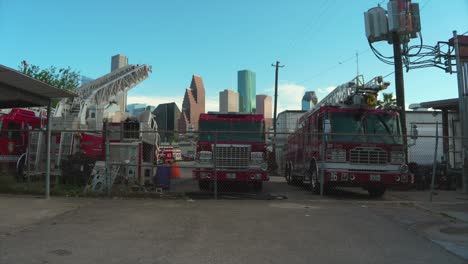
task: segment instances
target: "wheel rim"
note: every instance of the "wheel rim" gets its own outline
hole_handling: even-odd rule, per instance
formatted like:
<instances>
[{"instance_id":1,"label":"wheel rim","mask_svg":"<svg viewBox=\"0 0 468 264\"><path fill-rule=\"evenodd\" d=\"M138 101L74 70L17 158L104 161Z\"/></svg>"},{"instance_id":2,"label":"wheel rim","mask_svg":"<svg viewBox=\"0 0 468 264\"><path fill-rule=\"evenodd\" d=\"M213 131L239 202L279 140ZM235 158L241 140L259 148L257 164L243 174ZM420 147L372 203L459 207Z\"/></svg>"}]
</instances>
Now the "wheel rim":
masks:
<instances>
[{"instance_id":1,"label":"wheel rim","mask_svg":"<svg viewBox=\"0 0 468 264\"><path fill-rule=\"evenodd\" d=\"M315 191L317 188L317 174L315 170L314 169L311 173L311 187L312 191Z\"/></svg>"}]
</instances>

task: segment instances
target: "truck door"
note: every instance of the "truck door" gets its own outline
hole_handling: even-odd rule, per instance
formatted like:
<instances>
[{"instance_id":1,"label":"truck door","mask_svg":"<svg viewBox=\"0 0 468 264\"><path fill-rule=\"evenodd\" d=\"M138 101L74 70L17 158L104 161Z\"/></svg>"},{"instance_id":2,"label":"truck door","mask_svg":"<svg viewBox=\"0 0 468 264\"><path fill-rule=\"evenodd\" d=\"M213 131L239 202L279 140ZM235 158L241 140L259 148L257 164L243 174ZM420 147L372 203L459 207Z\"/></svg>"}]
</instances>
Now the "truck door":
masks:
<instances>
[{"instance_id":1,"label":"truck door","mask_svg":"<svg viewBox=\"0 0 468 264\"><path fill-rule=\"evenodd\" d=\"M16 153L20 152L20 150L24 145L24 140L21 139L21 125L20 123L12 122L8 122L8 126L6 129L7 133L8 145L8 151L11 153Z\"/></svg>"}]
</instances>

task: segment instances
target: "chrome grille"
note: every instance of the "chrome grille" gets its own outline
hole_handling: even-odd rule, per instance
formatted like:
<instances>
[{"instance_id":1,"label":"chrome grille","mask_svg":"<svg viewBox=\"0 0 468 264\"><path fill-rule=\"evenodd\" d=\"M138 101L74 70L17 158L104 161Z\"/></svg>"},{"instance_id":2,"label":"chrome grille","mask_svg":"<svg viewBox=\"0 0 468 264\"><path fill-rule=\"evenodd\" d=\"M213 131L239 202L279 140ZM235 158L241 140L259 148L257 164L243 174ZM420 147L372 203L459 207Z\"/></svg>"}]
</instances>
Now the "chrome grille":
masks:
<instances>
[{"instance_id":1,"label":"chrome grille","mask_svg":"<svg viewBox=\"0 0 468 264\"><path fill-rule=\"evenodd\" d=\"M218 168L247 168L249 164L250 156L250 146L246 145L226 145L216 145L214 149L216 150L214 154L215 158L215 163Z\"/></svg>"},{"instance_id":2,"label":"chrome grille","mask_svg":"<svg viewBox=\"0 0 468 264\"><path fill-rule=\"evenodd\" d=\"M386 164L387 162L387 154L383 149L377 148L355 148L350 151L350 162L352 163L363 164Z\"/></svg>"}]
</instances>

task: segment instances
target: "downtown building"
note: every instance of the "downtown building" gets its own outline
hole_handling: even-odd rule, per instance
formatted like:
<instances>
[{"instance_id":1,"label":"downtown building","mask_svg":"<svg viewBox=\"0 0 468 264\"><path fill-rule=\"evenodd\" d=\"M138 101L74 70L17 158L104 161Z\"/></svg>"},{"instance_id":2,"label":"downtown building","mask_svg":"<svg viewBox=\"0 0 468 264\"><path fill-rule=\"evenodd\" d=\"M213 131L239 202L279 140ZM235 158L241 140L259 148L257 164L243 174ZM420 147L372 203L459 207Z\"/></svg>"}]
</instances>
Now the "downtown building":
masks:
<instances>
[{"instance_id":1,"label":"downtown building","mask_svg":"<svg viewBox=\"0 0 468 264\"><path fill-rule=\"evenodd\" d=\"M265 132L269 131L273 124L272 105L272 97L267 95L256 95L256 114L261 114L264 116L265 122ZM267 135L267 138L269 138L269 135Z\"/></svg>"},{"instance_id":2,"label":"downtown building","mask_svg":"<svg viewBox=\"0 0 468 264\"><path fill-rule=\"evenodd\" d=\"M306 91L302 99L302 108L300 108L304 111L308 111L312 110L317 103L318 101L318 99L314 91Z\"/></svg>"},{"instance_id":3,"label":"downtown building","mask_svg":"<svg viewBox=\"0 0 468 264\"><path fill-rule=\"evenodd\" d=\"M173 135L174 137L174 131L178 131L178 121L182 112L180 110L174 101L173 103L168 103L160 104L156 107L152 113L154 114L158 126L158 130L161 137L162 142L168 142Z\"/></svg>"},{"instance_id":4,"label":"downtown building","mask_svg":"<svg viewBox=\"0 0 468 264\"><path fill-rule=\"evenodd\" d=\"M202 78L196 75L192 75L192 80L190 86L186 91L184 97L182 105L182 109L180 117L178 121L178 131L182 132L191 131L198 131L198 123L199 117L201 113L205 113L205 90Z\"/></svg>"},{"instance_id":5,"label":"downtown building","mask_svg":"<svg viewBox=\"0 0 468 264\"><path fill-rule=\"evenodd\" d=\"M124 55L118 54L111 57L111 72L128 65L128 57ZM121 112L126 112L127 100L127 91L119 93L116 97L116 101L119 107Z\"/></svg>"},{"instance_id":6,"label":"downtown building","mask_svg":"<svg viewBox=\"0 0 468 264\"><path fill-rule=\"evenodd\" d=\"M225 90L219 93L219 111L224 113L231 112L239 112L239 95L237 92L227 89L225 89Z\"/></svg>"},{"instance_id":7,"label":"downtown building","mask_svg":"<svg viewBox=\"0 0 468 264\"><path fill-rule=\"evenodd\" d=\"M238 82L239 104L239 112L244 113L256 113L256 76L255 72L248 70L242 70L238 72Z\"/></svg>"}]
</instances>

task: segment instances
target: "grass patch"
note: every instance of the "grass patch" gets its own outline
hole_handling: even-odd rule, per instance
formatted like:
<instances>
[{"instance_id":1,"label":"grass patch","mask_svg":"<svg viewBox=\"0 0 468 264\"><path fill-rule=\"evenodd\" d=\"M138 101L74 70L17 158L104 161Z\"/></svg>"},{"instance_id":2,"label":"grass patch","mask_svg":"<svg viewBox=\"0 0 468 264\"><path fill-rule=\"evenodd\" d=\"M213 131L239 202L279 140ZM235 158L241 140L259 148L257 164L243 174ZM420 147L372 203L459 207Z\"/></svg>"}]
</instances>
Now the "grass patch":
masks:
<instances>
[{"instance_id":1,"label":"grass patch","mask_svg":"<svg viewBox=\"0 0 468 264\"><path fill-rule=\"evenodd\" d=\"M29 182L18 182L13 176L4 174L0 176L0 193L15 194L43 195L45 192L45 182L42 180L36 179ZM55 184L51 182L50 194L56 196L83 196L83 187L77 186L67 185Z\"/></svg>"}]
</instances>

